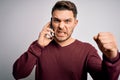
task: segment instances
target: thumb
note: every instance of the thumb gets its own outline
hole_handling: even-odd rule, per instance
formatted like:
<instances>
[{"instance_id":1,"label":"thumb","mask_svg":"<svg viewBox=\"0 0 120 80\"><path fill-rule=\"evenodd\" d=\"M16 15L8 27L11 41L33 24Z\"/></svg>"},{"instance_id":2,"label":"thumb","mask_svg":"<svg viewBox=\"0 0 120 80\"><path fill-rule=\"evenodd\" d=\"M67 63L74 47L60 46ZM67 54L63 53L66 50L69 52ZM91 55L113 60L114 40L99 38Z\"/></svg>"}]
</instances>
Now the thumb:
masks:
<instances>
[{"instance_id":1,"label":"thumb","mask_svg":"<svg viewBox=\"0 0 120 80\"><path fill-rule=\"evenodd\" d=\"M98 35L97 35L93 37L94 40L97 44L98 42Z\"/></svg>"}]
</instances>

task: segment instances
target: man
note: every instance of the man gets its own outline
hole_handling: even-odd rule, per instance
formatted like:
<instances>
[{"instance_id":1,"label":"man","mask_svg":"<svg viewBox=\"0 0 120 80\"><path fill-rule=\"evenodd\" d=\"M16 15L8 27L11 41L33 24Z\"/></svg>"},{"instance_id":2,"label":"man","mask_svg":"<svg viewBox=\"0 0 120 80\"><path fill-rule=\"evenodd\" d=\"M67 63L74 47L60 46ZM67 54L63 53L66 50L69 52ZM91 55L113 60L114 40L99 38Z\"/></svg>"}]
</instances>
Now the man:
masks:
<instances>
[{"instance_id":1,"label":"man","mask_svg":"<svg viewBox=\"0 0 120 80\"><path fill-rule=\"evenodd\" d=\"M77 11L76 7L73 2L67 1L58 1L54 6L52 9L52 14L51 21L46 24L43 28L39 35L39 38L31 44L28 50L14 63L13 70L13 75L15 79L19 79L27 77L31 72L34 66L36 66L35 80L87 80L87 73L91 73L90 74L94 80L117 80L120 72L120 55L118 51L117 45L114 37L111 33L107 32L102 32L95 36L94 39L98 45L103 54L103 60L101 60L96 50L91 44L83 42L73 38L72 37L71 35L78 22L77 18L76 20L77 15Z\"/></svg>"}]
</instances>

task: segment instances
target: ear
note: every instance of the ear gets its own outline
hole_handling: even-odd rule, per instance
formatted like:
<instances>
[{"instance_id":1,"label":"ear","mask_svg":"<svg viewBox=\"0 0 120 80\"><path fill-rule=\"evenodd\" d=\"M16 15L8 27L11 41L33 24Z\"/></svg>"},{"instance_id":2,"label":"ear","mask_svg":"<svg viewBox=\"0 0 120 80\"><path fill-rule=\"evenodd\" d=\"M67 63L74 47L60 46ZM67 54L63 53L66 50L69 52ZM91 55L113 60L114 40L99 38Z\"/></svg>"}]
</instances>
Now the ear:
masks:
<instances>
[{"instance_id":1,"label":"ear","mask_svg":"<svg viewBox=\"0 0 120 80\"><path fill-rule=\"evenodd\" d=\"M75 26L78 24L78 20L76 18L75 21Z\"/></svg>"}]
</instances>

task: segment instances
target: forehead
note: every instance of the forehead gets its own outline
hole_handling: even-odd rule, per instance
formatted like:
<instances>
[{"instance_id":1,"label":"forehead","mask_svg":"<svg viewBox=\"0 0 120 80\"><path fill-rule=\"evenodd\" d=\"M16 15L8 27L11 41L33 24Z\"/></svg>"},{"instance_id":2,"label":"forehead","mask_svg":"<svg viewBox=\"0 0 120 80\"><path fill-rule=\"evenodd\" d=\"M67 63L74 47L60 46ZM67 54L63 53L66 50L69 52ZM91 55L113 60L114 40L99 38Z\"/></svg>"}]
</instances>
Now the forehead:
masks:
<instances>
[{"instance_id":1,"label":"forehead","mask_svg":"<svg viewBox=\"0 0 120 80\"><path fill-rule=\"evenodd\" d=\"M55 18L61 19L65 19L74 18L73 12L69 10L55 10L53 13L52 17Z\"/></svg>"}]
</instances>

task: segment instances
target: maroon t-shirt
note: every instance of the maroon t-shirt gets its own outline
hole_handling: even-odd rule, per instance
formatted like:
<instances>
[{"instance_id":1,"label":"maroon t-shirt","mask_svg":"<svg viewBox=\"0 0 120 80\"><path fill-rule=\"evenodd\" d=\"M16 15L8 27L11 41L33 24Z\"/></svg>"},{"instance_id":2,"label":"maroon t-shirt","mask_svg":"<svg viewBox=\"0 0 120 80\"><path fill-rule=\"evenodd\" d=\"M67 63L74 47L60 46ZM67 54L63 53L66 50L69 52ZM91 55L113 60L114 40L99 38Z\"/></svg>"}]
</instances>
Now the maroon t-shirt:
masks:
<instances>
[{"instance_id":1,"label":"maroon t-shirt","mask_svg":"<svg viewBox=\"0 0 120 80\"><path fill-rule=\"evenodd\" d=\"M33 42L30 46L28 50L14 63L13 70L13 76L17 79L25 78L26 77L31 73L34 66L36 67L35 80L87 80L87 73L91 73L90 74L94 80L117 80L120 72L120 61L119 52L117 57L111 60L108 59L104 56L102 61L98 54L96 50L92 45L76 40L72 43L69 45L62 47L53 40L49 45L43 48L36 42L38 41Z\"/></svg>"}]
</instances>

